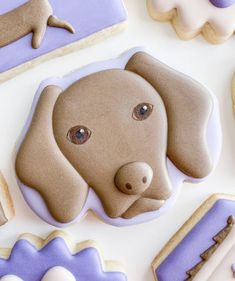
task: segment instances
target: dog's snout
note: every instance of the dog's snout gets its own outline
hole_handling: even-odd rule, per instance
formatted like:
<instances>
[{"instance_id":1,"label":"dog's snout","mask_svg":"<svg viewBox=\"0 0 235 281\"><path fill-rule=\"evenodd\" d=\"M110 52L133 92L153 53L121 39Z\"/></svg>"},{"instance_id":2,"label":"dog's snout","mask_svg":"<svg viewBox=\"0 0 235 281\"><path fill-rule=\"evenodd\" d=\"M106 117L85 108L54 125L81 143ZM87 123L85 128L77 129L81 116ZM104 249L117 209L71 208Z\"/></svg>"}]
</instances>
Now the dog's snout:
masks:
<instances>
[{"instance_id":1,"label":"dog's snout","mask_svg":"<svg viewBox=\"0 0 235 281\"><path fill-rule=\"evenodd\" d=\"M121 191L126 194L133 195L142 194L150 185L152 181L153 176L153 172L151 167L146 163L142 162L133 162L126 164L120 168L117 172L115 176L115 184L117 188Z\"/></svg>"}]
</instances>

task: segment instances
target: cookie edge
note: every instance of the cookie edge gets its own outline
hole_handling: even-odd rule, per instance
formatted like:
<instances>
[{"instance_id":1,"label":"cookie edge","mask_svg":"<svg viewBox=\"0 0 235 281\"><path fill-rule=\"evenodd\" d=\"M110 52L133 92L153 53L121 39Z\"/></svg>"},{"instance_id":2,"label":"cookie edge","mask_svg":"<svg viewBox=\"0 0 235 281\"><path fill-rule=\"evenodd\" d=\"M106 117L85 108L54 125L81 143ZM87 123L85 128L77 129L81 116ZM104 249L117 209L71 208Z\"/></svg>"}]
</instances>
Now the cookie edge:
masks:
<instances>
[{"instance_id":1,"label":"cookie edge","mask_svg":"<svg viewBox=\"0 0 235 281\"><path fill-rule=\"evenodd\" d=\"M103 252L100 246L96 241L92 240L88 240L81 242L76 243L72 237L68 233L59 230L55 230L48 234L45 239L41 237L31 233L27 233L20 235L14 244L15 244L19 241L24 240L32 245L39 251L45 247L49 243L53 240L57 238L61 238L65 242L72 256L84 250L90 248L94 248L98 253L100 257L101 264L103 272L119 272L123 274L127 277L124 266L120 262L112 260L105 260ZM11 248L0 248L0 259L3 259L7 260L10 256L12 252L13 247Z\"/></svg>"},{"instance_id":2,"label":"cookie edge","mask_svg":"<svg viewBox=\"0 0 235 281\"><path fill-rule=\"evenodd\" d=\"M161 22L170 22L179 38L183 40L190 40L200 35L200 34L205 38L208 43L215 44L220 44L226 42L233 34L233 33L227 36L222 36L218 35L208 22L204 24L198 29L194 31L184 31L180 26L178 13L177 8L172 9L172 10L165 13L157 13L154 9L152 4L152 0L147 0L147 9L149 14L153 20Z\"/></svg>"},{"instance_id":3,"label":"cookie edge","mask_svg":"<svg viewBox=\"0 0 235 281\"><path fill-rule=\"evenodd\" d=\"M218 200L222 199L229 200L234 200L235 202L235 195L224 194L222 193L218 193L212 195L205 201L201 204L191 216L179 229L170 239L155 258L152 263L152 270L156 281L159 281L157 277L155 272L160 265L167 257L178 245L189 233L201 219L213 206Z\"/></svg>"},{"instance_id":4,"label":"cookie edge","mask_svg":"<svg viewBox=\"0 0 235 281\"><path fill-rule=\"evenodd\" d=\"M0 170L0 202L4 213L6 217L6 223L15 216L15 211L12 199L10 194L8 185L3 175Z\"/></svg>"},{"instance_id":5,"label":"cookie edge","mask_svg":"<svg viewBox=\"0 0 235 281\"><path fill-rule=\"evenodd\" d=\"M59 57L67 55L74 52L91 46L102 41L107 39L111 36L115 35L123 31L127 28L128 24L128 19L126 19L119 23L113 25L95 33L89 36L60 48L58 48L52 51L38 57L32 60L30 60L11 69L4 72L0 73L0 84L12 79L18 75L23 73L42 64L43 63Z\"/></svg>"}]
</instances>

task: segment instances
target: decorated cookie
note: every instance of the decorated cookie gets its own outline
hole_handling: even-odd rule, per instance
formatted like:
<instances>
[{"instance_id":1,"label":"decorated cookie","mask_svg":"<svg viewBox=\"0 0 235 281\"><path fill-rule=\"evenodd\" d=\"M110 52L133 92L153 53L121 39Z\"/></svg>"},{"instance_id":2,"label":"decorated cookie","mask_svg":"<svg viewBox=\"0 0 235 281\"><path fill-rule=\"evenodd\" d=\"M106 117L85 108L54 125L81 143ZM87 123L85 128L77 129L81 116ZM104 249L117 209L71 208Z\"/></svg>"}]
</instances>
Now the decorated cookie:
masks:
<instances>
[{"instance_id":1,"label":"decorated cookie","mask_svg":"<svg viewBox=\"0 0 235 281\"><path fill-rule=\"evenodd\" d=\"M149 12L153 19L161 21L171 21L179 37L186 40L191 39L201 33L210 43L222 43L232 36L235 30L235 0L190 0L190 4L188 0L147 0L147 4Z\"/></svg>"},{"instance_id":2,"label":"decorated cookie","mask_svg":"<svg viewBox=\"0 0 235 281\"><path fill-rule=\"evenodd\" d=\"M31 234L26 234L21 236L12 249L4 249L0 250L0 281L85 281L127 281L127 278L120 266L117 262L107 262L103 260L101 253L96 243L92 241L87 241L79 244L75 244L68 235L63 232L56 231L52 233L44 240Z\"/></svg>"},{"instance_id":3,"label":"decorated cookie","mask_svg":"<svg viewBox=\"0 0 235 281\"><path fill-rule=\"evenodd\" d=\"M123 29L126 24L127 16L122 0L99 0L99 3L95 0L72 0L68 1L62 0L17 0L11 1L5 0L1 0L0 11L0 76L0 82L10 78L22 71L45 60L56 56L61 55L85 46Z\"/></svg>"},{"instance_id":4,"label":"decorated cookie","mask_svg":"<svg viewBox=\"0 0 235 281\"><path fill-rule=\"evenodd\" d=\"M3 176L0 171L0 226L3 225L9 221L14 215L14 210L13 203L10 196L7 183L6 182Z\"/></svg>"},{"instance_id":5,"label":"decorated cookie","mask_svg":"<svg viewBox=\"0 0 235 281\"><path fill-rule=\"evenodd\" d=\"M77 221L90 209L106 222L118 226L141 223L157 217L170 208L175 201L181 185L183 181L197 182L204 179L211 173L219 156L221 144L221 132L217 101L207 89L192 79L165 65L141 49L133 49L117 59L93 64L74 72L63 78L51 78L41 84L36 95L20 144L16 161L16 170L23 195L31 207L46 221L57 226Z\"/></svg>"},{"instance_id":6,"label":"decorated cookie","mask_svg":"<svg viewBox=\"0 0 235 281\"><path fill-rule=\"evenodd\" d=\"M204 281L233 281L235 277L235 196L217 194L209 198L193 215L168 243L156 258L153 264L154 273L157 281L181 281L185 280Z\"/></svg>"}]
</instances>

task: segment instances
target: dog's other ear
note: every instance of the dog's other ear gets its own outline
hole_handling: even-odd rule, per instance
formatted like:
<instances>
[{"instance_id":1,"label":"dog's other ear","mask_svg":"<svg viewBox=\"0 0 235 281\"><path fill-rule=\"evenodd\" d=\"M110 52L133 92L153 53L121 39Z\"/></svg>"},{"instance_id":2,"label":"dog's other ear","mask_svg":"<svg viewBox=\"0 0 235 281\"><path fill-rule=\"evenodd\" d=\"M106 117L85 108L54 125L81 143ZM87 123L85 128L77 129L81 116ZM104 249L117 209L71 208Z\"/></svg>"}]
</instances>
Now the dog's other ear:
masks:
<instances>
[{"instance_id":1,"label":"dog's other ear","mask_svg":"<svg viewBox=\"0 0 235 281\"><path fill-rule=\"evenodd\" d=\"M151 56L143 52L139 52L132 56L126 66L126 70L131 71L141 76L153 86L161 97L165 105L168 119L168 156L173 163L184 173L189 176L195 178L202 178L208 175L212 169L212 160L210 156L207 140L207 131L208 121L212 112L213 106L213 102L211 97L207 90L201 85L192 79L168 67Z\"/></svg>"},{"instance_id":2,"label":"dog's other ear","mask_svg":"<svg viewBox=\"0 0 235 281\"><path fill-rule=\"evenodd\" d=\"M38 191L43 198L51 214L58 222L67 223L75 219L82 209L87 198L88 188L87 184L65 157L58 147L53 134L53 111L55 103L60 93L62 92L60 88L56 86L47 86L42 93L36 108L31 125L17 155L16 164L16 171L19 178L22 183Z\"/></svg>"}]
</instances>

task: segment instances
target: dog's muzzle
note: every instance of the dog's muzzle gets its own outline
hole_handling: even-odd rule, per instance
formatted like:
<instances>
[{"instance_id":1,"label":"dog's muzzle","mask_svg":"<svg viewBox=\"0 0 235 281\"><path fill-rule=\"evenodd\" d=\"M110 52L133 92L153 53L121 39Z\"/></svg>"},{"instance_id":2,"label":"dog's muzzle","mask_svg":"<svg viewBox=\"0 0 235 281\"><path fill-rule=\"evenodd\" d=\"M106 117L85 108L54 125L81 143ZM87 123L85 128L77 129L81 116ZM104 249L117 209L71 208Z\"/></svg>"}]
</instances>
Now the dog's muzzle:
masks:
<instances>
[{"instance_id":1,"label":"dog's muzzle","mask_svg":"<svg viewBox=\"0 0 235 281\"><path fill-rule=\"evenodd\" d=\"M122 166L117 172L115 176L115 184L118 189L122 192L129 195L138 195L143 193L151 184L153 176L153 172L151 167L146 163L142 162L132 162Z\"/></svg>"}]
</instances>

